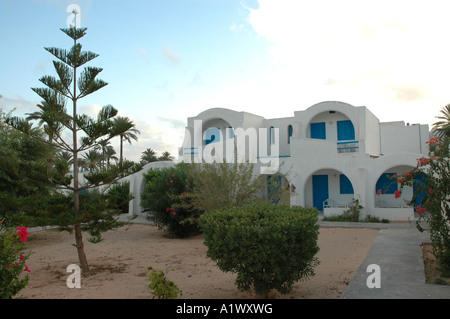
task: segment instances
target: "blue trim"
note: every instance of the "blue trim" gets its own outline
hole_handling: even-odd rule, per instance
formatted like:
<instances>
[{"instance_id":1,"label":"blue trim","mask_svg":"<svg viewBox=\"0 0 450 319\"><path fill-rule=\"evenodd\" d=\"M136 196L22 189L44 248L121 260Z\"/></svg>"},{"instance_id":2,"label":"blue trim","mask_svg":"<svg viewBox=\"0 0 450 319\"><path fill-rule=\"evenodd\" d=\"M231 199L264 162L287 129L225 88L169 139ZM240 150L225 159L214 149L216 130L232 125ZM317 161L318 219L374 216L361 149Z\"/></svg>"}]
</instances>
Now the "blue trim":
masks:
<instances>
[{"instance_id":1,"label":"blue trim","mask_svg":"<svg viewBox=\"0 0 450 319\"><path fill-rule=\"evenodd\" d=\"M198 149L198 147L194 147L188 148L185 147L184 150L187 150Z\"/></svg>"},{"instance_id":2,"label":"blue trim","mask_svg":"<svg viewBox=\"0 0 450 319\"><path fill-rule=\"evenodd\" d=\"M348 144L359 143L359 141L347 141L343 142L337 142L337 144Z\"/></svg>"}]
</instances>

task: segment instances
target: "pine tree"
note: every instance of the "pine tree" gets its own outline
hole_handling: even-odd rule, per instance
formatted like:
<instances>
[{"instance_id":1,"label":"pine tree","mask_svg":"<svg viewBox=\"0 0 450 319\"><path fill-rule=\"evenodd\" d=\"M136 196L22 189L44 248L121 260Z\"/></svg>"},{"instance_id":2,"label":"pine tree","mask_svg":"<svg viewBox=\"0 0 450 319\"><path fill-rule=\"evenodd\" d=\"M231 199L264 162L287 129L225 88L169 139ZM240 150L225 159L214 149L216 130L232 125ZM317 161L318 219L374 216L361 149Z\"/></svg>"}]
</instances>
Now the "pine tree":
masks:
<instances>
[{"instance_id":1,"label":"pine tree","mask_svg":"<svg viewBox=\"0 0 450 319\"><path fill-rule=\"evenodd\" d=\"M70 162L66 160L55 164L51 179L56 186L73 192L73 206L68 210L63 219L59 214L56 219L62 227L75 233L76 246L82 273L86 276L90 270L85 253L82 234L83 229L90 232L93 243L101 240L100 233L120 226L110 211L107 210L101 201L92 199L93 194L87 194L88 190L103 185L109 184L141 168L130 161L120 162L118 166L111 167L107 170L94 170L84 175L87 184L81 184L79 174L81 155L94 149L109 140L119 135L114 126L114 118L118 112L113 106L109 105L103 107L95 119L83 114L78 114L77 106L79 100L99 90L107 85L106 81L96 78L103 69L96 67L85 66L80 72L80 68L99 55L89 51L83 51L79 40L85 36L87 28L79 28L73 26L60 30L73 40L73 45L70 50L51 47L44 48L58 60L52 62L58 77L44 76L39 80L47 87L43 88L32 88L44 101L40 112L32 113L33 119L39 119L53 137L49 139L40 140L53 145L61 152L69 152L72 156ZM23 128L28 121L14 117L10 117L6 121L14 127L24 132ZM72 136L72 142L64 140L63 130L69 130ZM69 163L73 166L73 175L68 180L67 175ZM71 114L67 111L66 106L67 101L71 102L72 110ZM80 203L80 193L86 193L84 200ZM94 204L101 207L93 208ZM49 210L56 210L50 206ZM83 204L84 208L80 209Z\"/></svg>"}]
</instances>

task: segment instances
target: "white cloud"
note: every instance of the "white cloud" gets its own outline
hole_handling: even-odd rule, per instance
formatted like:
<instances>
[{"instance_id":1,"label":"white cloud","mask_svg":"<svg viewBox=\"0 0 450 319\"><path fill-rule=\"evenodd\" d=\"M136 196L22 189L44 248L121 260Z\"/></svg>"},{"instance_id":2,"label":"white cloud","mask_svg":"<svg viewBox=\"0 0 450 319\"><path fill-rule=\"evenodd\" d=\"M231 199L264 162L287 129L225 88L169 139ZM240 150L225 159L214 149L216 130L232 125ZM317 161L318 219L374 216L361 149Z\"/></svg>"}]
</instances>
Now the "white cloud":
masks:
<instances>
[{"instance_id":1,"label":"white cloud","mask_svg":"<svg viewBox=\"0 0 450 319\"><path fill-rule=\"evenodd\" d=\"M167 47L166 47L161 51L166 60L166 61L169 65L174 66L178 65L180 61L178 54L173 52Z\"/></svg>"},{"instance_id":2,"label":"white cloud","mask_svg":"<svg viewBox=\"0 0 450 319\"><path fill-rule=\"evenodd\" d=\"M324 100L339 100L356 105L365 105L382 120L405 120L411 122L433 123L438 112L450 99L447 93L450 82L447 75L450 71L448 60L448 45L446 40L450 25L446 16L450 8L450 2L437 0L429 2L396 0L392 1L331 0L313 1L283 0L259 0L259 8L249 9L248 22L259 36L267 40L272 63L264 72L231 89L233 93L240 92L259 100L259 109L264 104L269 111L278 100L278 106L295 109L304 108Z\"/></svg>"}]
</instances>

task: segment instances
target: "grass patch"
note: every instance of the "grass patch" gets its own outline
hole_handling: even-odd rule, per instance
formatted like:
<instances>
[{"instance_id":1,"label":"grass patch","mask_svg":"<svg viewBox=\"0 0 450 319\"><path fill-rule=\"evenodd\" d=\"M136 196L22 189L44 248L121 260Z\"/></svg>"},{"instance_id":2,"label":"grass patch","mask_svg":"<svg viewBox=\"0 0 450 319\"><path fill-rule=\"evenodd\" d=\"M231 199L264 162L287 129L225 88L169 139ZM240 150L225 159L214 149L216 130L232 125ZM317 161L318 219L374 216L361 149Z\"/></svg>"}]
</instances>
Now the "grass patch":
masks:
<instances>
[{"instance_id":1,"label":"grass patch","mask_svg":"<svg viewBox=\"0 0 450 319\"><path fill-rule=\"evenodd\" d=\"M424 264L425 275L426 279L426 283L431 284L450 285L450 273L444 272L442 268L436 260L435 256L433 254L432 247L431 243L422 243L422 249Z\"/></svg>"}]
</instances>

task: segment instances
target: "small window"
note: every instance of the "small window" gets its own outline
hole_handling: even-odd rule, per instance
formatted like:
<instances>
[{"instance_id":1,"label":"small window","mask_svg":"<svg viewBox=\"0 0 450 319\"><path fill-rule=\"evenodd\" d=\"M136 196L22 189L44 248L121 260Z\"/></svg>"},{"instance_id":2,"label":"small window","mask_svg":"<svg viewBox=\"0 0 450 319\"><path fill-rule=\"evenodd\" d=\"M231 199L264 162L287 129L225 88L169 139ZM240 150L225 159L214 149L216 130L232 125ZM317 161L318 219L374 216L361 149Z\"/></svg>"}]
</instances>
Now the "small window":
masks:
<instances>
[{"instance_id":1,"label":"small window","mask_svg":"<svg viewBox=\"0 0 450 319\"><path fill-rule=\"evenodd\" d=\"M326 129L325 122L319 122L317 123L311 123L310 126L310 134L311 138L318 139L326 139Z\"/></svg>"},{"instance_id":2,"label":"small window","mask_svg":"<svg viewBox=\"0 0 450 319\"><path fill-rule=\"evenodd\" d=\"M211 143L219 142L221 133L220 128L208 128L205 132L205 144L207 145Z\"/></svg>"},{"instance_id":3,"label":"small window","mask_svg":"<svg viewBox=\"0 0 450 319\"><path fill-rule=\"evenodd\" d=\"M292 125L289 125L288 128L288 144L290 144L290 141L293 134L293 129Z\"/></svg>"},{"instance_id":4,"label":"small window","mask_svg":"<svg viewBox=\"0 0 450 319\"><path fill-rule=\"evenodd\" d=\"M272 125L270 128L270 144L275 144L274 128Z\"/></svg>"},{"instance_id":5,"label":"small window","mask_svg":"<svg viewBox=\"0 0 450 319\"><path fill-rule=\"evenodd\" d=\"M350 180L348 179L346 175L342 174L340 174L340 194L354 194L354 190Z\"/></svg>"},{"instance_id":6,"label":"small window","mask_svg":"<svg viewBox=\"0 0 450 319\"><path fill-rule=\"evenodd\" d=\"M386 194L393 194L398 190L398 186L396 180L397 179L393 176L396 174L392 173L383 173L378 180L376 184L376 192L378 192L378 190L381 190L381 193Z\"/></svg>"}]
</instances>

